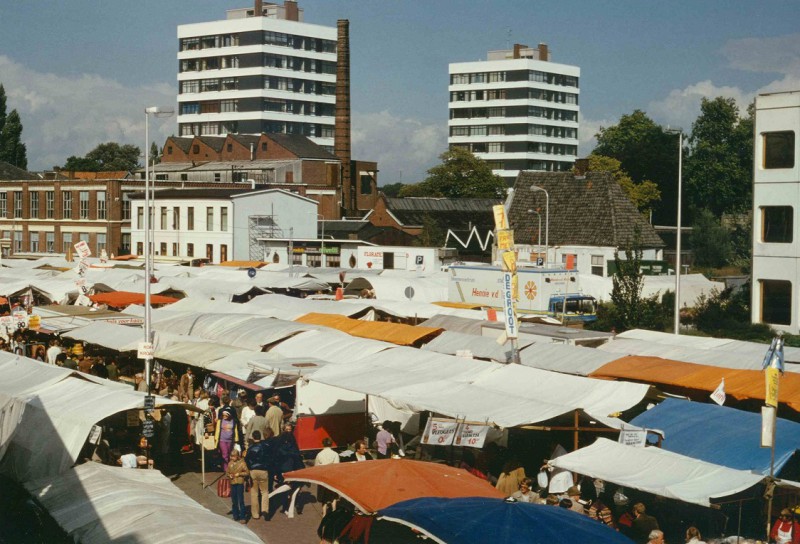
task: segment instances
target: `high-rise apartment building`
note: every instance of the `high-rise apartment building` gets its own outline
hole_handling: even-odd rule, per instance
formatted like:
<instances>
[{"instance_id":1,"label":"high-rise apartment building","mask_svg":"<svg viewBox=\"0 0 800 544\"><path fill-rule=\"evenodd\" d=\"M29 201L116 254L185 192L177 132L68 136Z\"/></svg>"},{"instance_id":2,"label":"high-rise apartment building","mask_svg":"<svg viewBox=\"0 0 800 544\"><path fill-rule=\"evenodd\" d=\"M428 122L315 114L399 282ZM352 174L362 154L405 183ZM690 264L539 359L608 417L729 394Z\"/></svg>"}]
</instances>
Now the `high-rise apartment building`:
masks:
<instances>
[{"instance_id":1,"label":"high-rise apartment building","mask_svg":"<svg viewBox=\"0 0 800 544\"><path fill-rule=\"evenodd\" d=\"M281 5L255 0L254 7L228 10L224 20L178 26L179 51L178 96L178 123L180 136L207 136L211 135L277 133L301 134L332 152L334 148L337 54L337 28L303 23L303 12L295 1L287 0Z\"/></svg>"},{"instance_id":2,"label":"high-rise apartment building","mask_svg":"<svg viewBox=\"0 0 800 544\"><path fill-rule=\"evenodd\" d=\"M577 156L579 119L579 67L552 63L547 45L541 44L536 48L515 44L512 50L489 51L487 61L451 63L449 67L449 145L463 147L490 163L493 171L511 183L522 170L547 171L563 171L571 169Z\"/></svg>"}]
</instances>

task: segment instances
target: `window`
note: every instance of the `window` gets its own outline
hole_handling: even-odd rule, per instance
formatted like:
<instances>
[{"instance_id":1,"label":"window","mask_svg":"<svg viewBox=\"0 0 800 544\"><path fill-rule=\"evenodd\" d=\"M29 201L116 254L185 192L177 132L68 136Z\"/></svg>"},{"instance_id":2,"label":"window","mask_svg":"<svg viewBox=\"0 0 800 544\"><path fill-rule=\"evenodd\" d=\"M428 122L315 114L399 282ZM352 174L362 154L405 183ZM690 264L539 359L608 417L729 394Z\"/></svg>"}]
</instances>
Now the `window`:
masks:
<instances>
[{"instance_id":1,"label":"window","mask_svg":"<svg viewBox=\"0 0 800 544\"><path fill-rule=\"evenodd\" d=\"M602 255L591 255L591 274L598 276L604 276L604 259Z\"/></svg>"},{"instance_id":2,"label":"window","mask_svg":"<svg viewBox=\"0 0 800 544\"><path fill-rule=\"evenodd\" d=\"M221 86L222 90L238 90L238 78L222 78L221 81Z\"/></svg>"},{"instance_id":3,"label":"window","mask_svg":"<svg viewBox=\"0 0 800 544\"><path fill-rule=\"evenodd\" d=\"M29 205L29 218L38 218L39 212L39 192L35 191L29 191L30 198Z\"/></svg>"},{"instance_id":4,"label":"window","mask_svg":"<svg viewBox=\"0 0 800 544\"><path fill-rule=\"evenodd\" d=\"M782 131L780 132L763 133L763 140L764 151L763 166L766 169L794 168L795 140L795 135L793 131Z\"/></svg>"},{"instance_id":5,"label":"window","mask_svg":"<svg viewBox=\"0 0 800 544\"><path fill-rule=\"evenodd\" d=\"M54 191L46 191L46 218L50 219L54 218L54 201L55 199L54 195ZM0 214L1 217L5 214Z\"/></svg>"},{"instance_id":6,"label":"window","mask_svg":"<svg viewBox=\"0 0 800 544\"><path fill-rule=\"evenodd\" d=\"M144 208L142 207L137 207L137 229L142 230L144 229Z\"/></svg>"},{"instance_id":7,"label":"window","mask_svg":"<svg viewBox=\"0 0 800 544\"><path fill-rule=\"evenodd\" d=\"M143 242L137 242L137 250L136 254L141 256L144 253L143 248Z\"/></svg>"},{"instance_id":8,"label":"window","mask_svg":"<svg viewBox=\"0 0 800 544\"><path fill-rule=\"evenodd\" d=\"M793 240L793 206L766 206L761 208L762 214L762 241L765 243L791 243Z\"/></svg>"},{"instance_id":9,"label":"window","mask_svg":"<svg viewBox=\"0 0 800 544\"><path fill-rule=\"evenodd\" d=\"M487 127L488 131L488 135L504 135L505 133L505 126L503 125L490 125Z\"/></svg>"},{"instance_id":10,"label":"window","mask_svg":"<svg viewBox=\"0 0 800 544\"><path fill-rule=\"evenodd\" d=\"M194 244L192 243L188 243L187 246L186 253L188 257L194 257Z\"/></svg>"},{"instance_id":11,"label":"window","mask_svg":"<svg viewBox=\"0 0 800 544\"><path fill-rule=\"evenodd\" d=\"M97 255L99 256L103 250L107 250L107 242L105 233L98 233L96 237L96 246Z\"/></svg>"},{"instance_id":12,"label":"window","mask_svg":"<svg viewBox=\"0 0 800 544\"><path fill-rule=\"evenodd\" d=\"M0 218L6 218L8 213L7 198L7 192L3 191L5 192L0 192Z\"/></svg>"},{"instance_id":13,"label":"window","mask_svg":"<svg viewBox=\"0 0 800 544\"><path fill-rule=\"evenodd\" d=\"M122 198L122 220L131 220L131 203L129 199L129 195L125 194Z\"/></svg>"},{"instance_id":14,"label":"window","mask_svg":"<svg viewBox=\"0 0 800 544\"><path fill-rule=\"evenodd\" d=\"M167 243L165 242L161 242L160 245L160 255L165 256L167 255Z\"/></svg>"},{"instance_id":15,"label":"window","mask_svg":"<svg viewBox=\"0 0 800 544\"><path fill-rule=\"evenodd\" d=\"M45 250L49 253L53 253L55 250L55 236L54 232L46 232L46 246Z\"/></svg>"},{"instance_id":16,"label":"window","mask_svg":"<svg viewBox=\"0 0 800 544\"><path fill-rule=\"evenodd\" d=\"M165 207L161 207L160 210L160 229L163 230L167 230L167 213L168 209Z\"/></svg>"},{"instance_id":17,"label":"window","mask_svg":"<svg viewBox=\"0 0 800 544\"><path fill-rule=\"evenodd\" d=\"M224 232L228 231L228 207L222 207L220 211L220 230Z\"/></svg>"},{"instance_id":18,"label":"window","mask_svg":"<svg viewBox=\"0 0 800 544\"><path fill-rule=\"evenodd\" d=\"M88 245L89 241L89 237L90 239L89 233L79 233L79 240L82 241L86 242Z\"/></svg>"},{"instance_id":19,"label":"window","mask_svg":"<svg viewBox=\"0 0 800 544\"><path fill-rule=\"evenodd\" d=\"M129 254L131 245L131 233L122 233L121 236L121 243L120 254Z\"/></svg>"},{"instance_id":20,"label":"window","mask_svg":"<svg viewBox=\"0 0 800 544\"><path fill-rule=\"evenodd\" d=\"M196 144L192 146L192 153L195 154L199 154L199 145L196 145Z\"/></svg>"},{"instance_id":21,"label":"window","mask_svg":"<svg viewBox=\"0 0 800 544\"><path fill-rule=\"evenodd\" d=\"M207 244L206 247L206 257L208 260L213 262L213 254L214 256L213 248L213 244Z\"/></svg>"},{"instance_id":22,"label":"window","mask_svg":"<svg viewBox=\"0 0 800 544\"><path fill-rule=\"evenodd\" d=\"M214 175L214 181L216 182L220 182L221 180L221 173L217 172L215 172Z\"/></svg>"},{"instance_id":23,"label":"window","mask_svg":"<svg viewBox=\"0 0 800 544\"><path fill-rule=\"evenodd\" d=\"M209 231L213 231L214 214L214 210L213 207L207 207L206 216L206 230Z\"/></svg>"},{"instance_id":24,"label":"window","mask_svg":"<svg viewBox=\"0 0 800 544\"><path fill-rule=\"evenodd\" d=\"M194 230L194 207L188 207L187 210L187 230Z\"/></svg>"},{"instance_id":25,"label":"window","mask_svg":"<svg viewBox=\"0 0 800 544\"><path fill-rule=\"evenodd\" d=\"M193 80L191 81L185 81L181 82L181 86L180 91L182 93L197 93L199 90L199 80Z\"/></svg>"},{"instance_id":26,"label":"window","mask_svg":"<svg viewBox=\"0 0 800 544\"><path fill-rule=\"evenodd\" d=\"M30 251L34 253L39 252L39 232L29 232L30 242Z\"/></svg>"},{"instance_id":27,"label":"window","mask_svg":"<svg viewBox=\"0 0 800 544\"><path fill-rule=\"evenodd\" d=\"M97 191L97 219L107 219L106 193L106 191Z\"/></svg>"},{"instance_id":28,"label":"window","mask_svg":"<svg viewBox=\"0 0 800 544\"><path fill-rule=\"evenodd\" d=\"M361 174L360 179L360 194L364 195L368 195L372 193L372 177L368 174Z\"/></svg>"},{"instance_id":29,"label":"window","mask_svg":"<svg viewBox=\"0 0 800 544\"><path fill-rule=\"evenodd\" d=\"M761 321L768 324L790 325L791 321L792 293L792 285L790 281L774 280L760 280L761 288Z\"/></svg>"},{"instance_id":30,"label":"window","mask_svg":"<svg viewBox=\"0 0 800 544\"><path fill-rule=\"evenodd\" d=\"M451 85L468 84L469 82L469 74L455 74L451 76Z\"/></svg>"},{"instance_id":31,"label":"window","mask_svg":"<svg viewBox=\"0 0 800 544\"><path fill-rule=\"evenodd\" d=\"M487 146L487 152L492 153L500 153L504 152L504 143L499 143L495 142L493 143L488 143Z\"/></svg>"},{"instance_id":32,"label":"window","mask_svg":"<svg viewBox=\"0 0 800 544\"><path fill-rule=\"evenodd\" d=\"M89 219L89 191L79 191L79 219Z\"/></svg>"},{"instance_id":33,"label":"window","mask_svg":"<svg viewBox=\"0 0 800 544\"><path fill-rule=\"evenodd\" d=\"M180 229L180 208L178 207L173 207L173 216L172 227L175 231ZM177 251L175 254L177 255Z\"/></svg>"},{"instance_id":34,"label":"window","mask_svg":"<svg viewBox=\"0 0 800 544\"><path fill-rule=\"evenodd\" d=\"M200 114L200 107L198 103L182 103L180 109L180 115L191 114Z\"/></svg>"},{"instance_id":35,"label":"window","mask_svg":"<svg viewBox=\"0 0 800 544\"><path fill-rule=\"evenodd\" d=\"M72 244L72 233L68 232L62 232L62 252L67 253Z\"/></svg>"},{"instance_id":36,"label":"window","mask_svg":"<svg viewBox=\"0 0 800 544\"><path fill-rule=\"evenodd\" d=\"M21 191L14 191L14 218L22 218L22 196L23 196Z\"/></svg>"},{"instance_id":37,"label":"window","mask_svg":"<svg viewBox=\"0 0 800 544\"><path fill-rule=\"evenodd\" d=\"M22 235L23 235L22 231L14 231L14 252L16 253L18 252L22 252Z\"/></svg>"},{"instance_id":38,"label":"window","mask_svg":"<svg viewBox=\"0 0 800 544\"><path fill-rule=\"evenodd\" d=\"M302 258L303 254L299 253L293 253L291 258L293 266L294 265L302 265Z\"/></svg>"}]
</instances>

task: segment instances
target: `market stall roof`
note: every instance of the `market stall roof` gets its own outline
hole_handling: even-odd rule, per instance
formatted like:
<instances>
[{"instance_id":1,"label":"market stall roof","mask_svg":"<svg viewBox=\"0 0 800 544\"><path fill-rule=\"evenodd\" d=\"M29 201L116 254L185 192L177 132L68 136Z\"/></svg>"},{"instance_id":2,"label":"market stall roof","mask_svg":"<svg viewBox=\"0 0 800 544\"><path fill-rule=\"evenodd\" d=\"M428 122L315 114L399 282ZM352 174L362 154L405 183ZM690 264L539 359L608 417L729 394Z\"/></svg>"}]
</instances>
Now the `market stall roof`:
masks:
<instances>
[{"instance_id":1,"label":"market stall roof","mask_svg":"<svg viewBox=\"0 0 800 544\"><path fill-rule=\"evenodd\" d=\"M310 313L295 319L295 322L325 326L347 333L353 336L370 339L387 341L395 344L408 346L413 345L429 340L442 332L442 329L408 325L397 323L363 321L332 314Z\"/></svg>"},{"instance_id":2,"label":"market stall roof","mask_svg":"<svg viewBox=\"0 0 800 544\"><path fill-rule=\"evenodd\" d=\"M104 544L110 542L135 542L139 544L168 542L176 540L176 527L180 527L180 540L188 542L214 542L259 543L260 539L247 528L224 517L211 512L187 496L159 471L135 470L106 466L96 463L85 463L55 478L50 477L30 482L25 486L75 542Z\"/></svg>"},{"instance_id":3,"label":"market stall roof","mask_svg":"<svg viewBox=\"0 0 800 544\"><path fill-rule=\"evenodd\" d=\"M482 326L490 322L485 320L483 315L480 319L474 319L451 315L440 312L420 324L424 326L440 328L450 331L479 336L482 335Z\"/></svg>"},{"instance_id":4,"label":"market stall roof","mask_svg":"<svg viewBox=\"0 0 800 544\"><path fill-rule=\"evenodd\" d=\"M209 364L207 369L235 376L241 376L243 372L254 372L258 374L269 374L271 384L267 385L265 381L259 381L259 384L269 387L279 375L308 376L328 364L328 361L307 357L289 357L267 352L240 351L236 353L232 353Z\"/></svg>"},{"instance_id":5,"label":"market stall roof","mask_svg":"<svg viewBox=\"0 0 800 544\"><path fill-rule=\"evenodd\" d=\"M678 361L729 368L757 370L761 369L764 356L770 345L766 344L721 338L689 336L637 329L633 329L619 334L612 341L598 348L606 352L627 355L656 356ZM784 346L784 358L786 362L800 363L800 348ZM800 365L786 364L786 370L790 372L800 372Z\"/></svg>"},{"instance_id":6,"label":"market stall roof","mask_svg":"<svg viewBox=\"0 0 800 544\"><path fill-rule=\"evenodd\" d=\"M520 353L521 363L526 366L569 374L587 376L599 368L619 358L617 354L609 353L593 348L553 343L533 343L522 349Z\"/></svg>"},{"instance_id":7,"label":"market stall roof","mask_svg":"<svg viewBox=\"0 0 800 544\"><path fill-rule=\"evenodd\" d=\"M763 372L755 370L739 370L687 363L653 357L627 356L607 364L591 373L591 377L609 378L638 381L658 386L663 389L668 386L694 390L713 392L725 379L725 392L727 396L740 400L754 399L765 400L765 390ZM785 373L781 379L779 394L779 403L787 405L796 411L800 411L800 373Z\"/></svg>"},{"instance_id":8,"label":"market stall roof","mask_svg":"<svg viewBox=\"0 0 800 544\"><path fill-rule=\"evenodd\" d=\"M460 352L468 351L474 357L493 360L502 363L506 363L512 360L510 343L500 345L493 338L448 331L444 331L424 345L421 349L449 355L456 355ZM529 342L520 341L520 347L528 346Z\"/></svg>"},{"instance_id":9,"label":"market stall roof","mask_svg":"<svg viewBox=\"0 0 800 544\"><path fill-rule=\"evenodd\" d=\"M377 353L398 348L392 343L354 337L329 329L305 331L285 339L269 349L269 353L290 357L309 357L323 360L332 363L349 363L361 357L368 357Z\"/></svg>"},{"instance_id":10,"label":"market stall roof","mask_svg":"<svg viewBox=\"0 0 800 544\"><path fill-rule=\"evenodd\" d=\"M242 305L256 315L266 311L276 313L284 319L292 320L299 316L314 312L319 313L344 315L348 317L361 317L368 313L372 308L370 301L355 301L351 304L344 304L340 301L302 299L276 294L271 294L257 297Z\"/></svg>"},{"instance_id":11,"label":"market stall roof","mask_svg":"<svg viewBox=\"0 0 800 544\"><path fill-rule=\"evenodd\" d=\"M75 463L93 425L111 415L144 406L144 393L88 381L88 376L22 357L0 353L0 412L0 419L4 424L0 429L0 472L20 482L62 473ZM195 410L192 406L156 396L156 406L175 405ZM31 382L38 379L38 385Z\"/></svg>"},{"instance_id":12,"label":"market stall roof","mask_svg":"<svg viewBox=\"0 0 800 544\"><path fill-rule=\"evenodd\" d=\"M145 304L145 297L144 293L139 293L120 291L104 293L87 296L91 301L100 304L105 304L111 307L118 308L124 308L132 304ZM172 297L151 294L151 305L158 305L171 304L178 301L179 299Z\"/></svg>"},{"instance_id":13,"label":"market stall roof","mask_svg":"<svg viewBox=\"0 0 800 544\"><path fill-rule=\"evenodd\" d=\"M427 319L433 317L438 314L450 315L473 320L479 320L484 319L485 313L478 311L466 309L452 308L447 308L426 302L405 299L395 300L381 300L369 299L369 302L374 309L389 315L405 318ZM364 304L365 299L344 299L341 303L348 304Z\"/></svg>"},{"instance_id":14,"label":"market stall roof","mask_svg":"<svg viewBox=\"0 0 800 544\"><path fill-rule=\"evenodd\" d=\"M635 426L662 430L665 438L660 446L664 449L693 458L736 469L752 471L766 475L770 472L771 449L760 447L762 415L713 404L700 403L674 399L667 399L661 403L633 419L630 423ZM775 452L775 474L792 458L800 445L800 424L779 417L777 421Z\"/></svg>"},{"instance_id":15,"label":"market stall roof","mask_svg":"<svg viewBox=\"0 0 800 544\"><path fill-rule=\"evenodd\" d=\"M382 276L355 277L348 283L345 289L345 295L358 295L365 289L373 291L376 299L381 300L409 300L425 302L433 302L447 299L448 280L447 276L439 277L421 277L415 278Z\"/></svg>"},{"instance_id":16,"label":"market stall roof","mask_svg":"<svg viewBox=\"0 0 800 544\"><path fill-rule=\"evenodd\" d=\"M698 460L655 447L636 447L628 446L599 437L593 444L549 461L552 466L660 496L703 506L709 506L714 499L726 497L747 489L765 480L763 475L729 468ZM785 486L800 488L800 484L788 481L780 481Z\"/></svg>"},{"instance_id":17,"label":"market stall roof","mask_svg":"<svg viewBox=\"0 0 800 544\"><path fill-rule=\"evenodd\" d=\"M128 351L136 349L137 343L144 340L142 328L99 322L95 322L71 330L62 334L64 337L83 342L104 347L118 351Z\"/></svg>"}]
</instances>

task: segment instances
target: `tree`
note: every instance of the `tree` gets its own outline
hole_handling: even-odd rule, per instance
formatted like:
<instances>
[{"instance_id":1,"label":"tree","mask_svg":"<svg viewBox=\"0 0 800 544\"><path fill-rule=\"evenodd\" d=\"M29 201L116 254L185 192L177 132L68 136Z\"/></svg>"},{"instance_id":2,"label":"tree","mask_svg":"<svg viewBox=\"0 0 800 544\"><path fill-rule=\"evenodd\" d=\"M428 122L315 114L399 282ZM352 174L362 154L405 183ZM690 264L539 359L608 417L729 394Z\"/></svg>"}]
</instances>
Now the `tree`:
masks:
<instances>
[{"instance_id":1,"label":"tree","mask_svg":"<svg viewBox=\"0 0 800 544\"><path fill-rule=\"evenodd\" d=\"M622 169L620 161L611 157L599 155L593 153L588 156L588 170L597 172L602 171L610 172L640 212L647 213L652 210L653 205L660 199L660 192L656 184L648 180L644 180L639 183L634 182L632 178Z\"/></svg>"},{"instance_id":2,"label":"tree","mask_svg":"<svg viewBox=\"0 0 800 544\"><path fill-rule=\"evenodd\" d=\"M115 142L107 142L99 145L83 157L70 156L67 160L63 169L71 171L130 171L139 167L139 158L141 151L139 147L129 144L121 145Z\"/></svg>"},{"instance_id":3,"label":"tree","mask_svg":"<svg viewBox=\"0 0 800 544\"><path fill-rule=\"evenodd\" d=\"M674 225L676 221L677 197L677 169L678 159L677 136L668 133L659 125L654 122L642 110L636 110L631 114L622 116L618 124L607 128L601 127L596 135L597 145L592 154L615 158L620 161L622 169L638 184L650 179L656 186L661 195L660 204L653 209L654 223Z\"/></svg>"},{"instance_id":4,"label":"tree","mask_svg":"<svg viewBox=\"0 0 800 544\"><path fill-rule=\"evenodd\" d=\"M23 127L18 113L15 108L8 115L5 120L0 137L0 159L21 169L27 169L26 145L22 142L21 138Z\"/></svg>"},{"instance_id":5,"label":"tree","mask_svg":"<svg viewBox=\"0 0 800 544\"><path fill-rule=\"evenodd\" d=\"M397 182L399 183L387 184L380 188L384 195L389 198L398 197L401 191L405 186L403 183Z\"/></svg>"},{"instance_id":6,"label":"tree","mask_svg":"<svg viewBox=\"0 0 800 544\"><path fill-rule=\"evenodd\" d=\"M7 115L7 100L5 91L4 86L0 83L0 148L2 148L2 131L5 124L6 119Z\"/></svg>"},{"instance_id":7,"label":"tree","mask_svg":"<svg viewBox=\"0 0 800 544\"><path fill-rule=\"evenodd\" d=\"M619 323L623 330L638 327L641 313L641 294L644 283L643 274L641 270L641 264L642 252L639 232L635 231L634 240L629 241L624 248L626 257L623 261L619 256L619 248L615 248L614 256L616 271L612 278L612 286L611 301L615 306Z\"/></svg>"},{"instance_id":8,"label":"tree","mask_svg":"<svg viewBox=\"0 0 800 544\"><path fill-rule=\"evenodd\" d=\"M404 186L398 196L417 196L459 198L503 198L506 194L508 186L502 178L494 174L487 163L464 148L454 147L439 155L442 163L428 170L428 176L422 183Z\"/></svg>"},{"instance_id":9,"label":"tree","mask_svg":"<svg viewBox=\"0 0 800 544\"><path fill-rule=\"evenodd\" d=\"M729 232L714 215L710 210L704 209L696 214L690 239L694 255L694 261L697 266L720 267L727 264L731 256L731 237Z\"/></svg>"},{"instance_id":10,"label":"tree","mask_svg":"<svg viewBox=\"0 0 800 544\"><path fill-rule=\"evenodd\" d=\"M158 145L154 142L152 142L150 147L149 154L149 158L152 164L159 164L161 161L161 156Z\"/></svg>"},{"instance_id":11,"label":"tree","mask_svg":"<svg viewBox=\"0 0 800 544\"><path fill-rule=\"evenodd\" d=\"M685 162L686 186L691 205L696 209L708 208L719 219L723 213L740 213L750 209L752 198L753 136L752 105L747 117L740 118L737 105L733 98L718 97L714 99L702 99L700 115L693 124L689 138L690 152Z\"/></svg>"},{"instance_id":12,"label":"tree","mask_svg":"<svg viewBox=\"0 0 800 544\"><path fill-rule=\"evenodd\" d=\"M445 234L443 230L433 217L429 214L424 214L422 221L422 231L418 237L414 240L414 244L426 247L439 247L443 245L445 240Z\"/></svg>"}]
</instances>

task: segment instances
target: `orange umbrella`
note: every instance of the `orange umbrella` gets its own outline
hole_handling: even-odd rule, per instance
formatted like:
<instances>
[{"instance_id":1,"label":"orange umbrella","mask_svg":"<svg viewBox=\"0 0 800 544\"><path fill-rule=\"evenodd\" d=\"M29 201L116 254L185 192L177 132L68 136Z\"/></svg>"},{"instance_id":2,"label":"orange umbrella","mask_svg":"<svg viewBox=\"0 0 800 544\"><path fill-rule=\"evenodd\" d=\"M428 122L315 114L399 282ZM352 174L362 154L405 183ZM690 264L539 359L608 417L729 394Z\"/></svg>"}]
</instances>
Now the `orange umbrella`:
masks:
<instances>
[{"instance_id":1,"label":"orange umbrella","mask_svg":"<svg viewBox=\"0 0 800 544\"><path fill-rule=\"evenodd\" d=\"M366 513L370 513L408 499L423 497L440 497L447 498L470 497L504 498L503 494L485 481L465 471L442 464L404 459L384 459L362 462L350 462L312 467L286 473L284 477L288 481L309 482L324 486L344 497Z\"/></svg>"}]
</instances>

